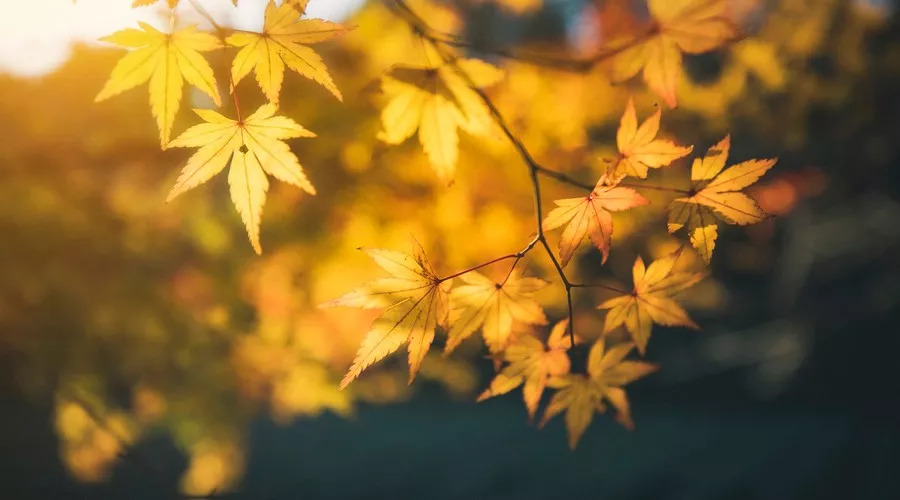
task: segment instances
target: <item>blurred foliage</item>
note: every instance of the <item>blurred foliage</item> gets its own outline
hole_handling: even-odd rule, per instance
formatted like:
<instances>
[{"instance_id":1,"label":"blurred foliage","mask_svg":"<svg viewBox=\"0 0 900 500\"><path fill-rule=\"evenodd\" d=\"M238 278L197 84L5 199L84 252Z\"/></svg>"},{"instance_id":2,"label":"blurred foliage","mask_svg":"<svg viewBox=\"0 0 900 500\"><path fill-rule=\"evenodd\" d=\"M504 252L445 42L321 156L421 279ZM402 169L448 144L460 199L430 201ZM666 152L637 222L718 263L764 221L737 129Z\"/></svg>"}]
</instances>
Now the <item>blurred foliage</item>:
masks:
<instances>
[{"instance_id":1,"label":"blurred foliage","mask_svg":"<svg viewBox=\"0 0 900 500\"><path fill-rule=\"evenodd\" d=\"M340 105L310 81L286 78L280 108L320 137L292 145L320 194L312 198L288 186L272 184L262 233L268 252L255 258L221 177L167 205L164 199L188 153L160 150L143 93L131 93L98 105L91 101L120 53L81 46L60 70L34 81L0 76L0 113L4 118L4 146L0 150L0 233L5 237L0 259L0 349L11 352L16 383L35 399L54 399L61 456L73 476L86 481L102 480L126 445L156 434L168 435L190 460L181 485L187 493L205 493L237 484L245 464L244 440L250 418L267 412L280 423L330 412L351 416L358 403L388 404L411 398L402 360L389 359L341 392L337 387L374 315L369 311L320 309L315 307L378 273L357 246L409 249L414 234L441 272L448 273L521 248L533 230L531 188L521 159L502 140L462 138L455 184L438 182L417 144L389 147L379 141L379 77L394 64L426 64L420 42L378 2L369 2L348 22L358 27L339 42L321 49L346 100ZM761 5L746 0L749 37L726 50L687 59L688 74L678 82L679 109L668 112L664 132L684 144L708 145L731 130L740 155L757 150L794 159L821 136L807 122L817 113L846 111L846 123L858 124L871 109L852 111L841 107L873 70L900 73L897 44L875 53L867 46L882 27L886 13L865 3L834 0L773 0ZM646 113L657 99L636 82L611 87L603 67L582 75L497 60L508 74L490 93L540 163L575 176L596 179L614 153L614 129L629 94ZM585 252L573 262L584 276L628 278L634 254L659 257L680 245L664 232L664 193L650 193L651 208L616 216L616 242L606 270L600 272L599 254ZM508 44L569 54L585 54L617 26L639 25L641 15L612 1L581 5L576 36L551 40L512 36ZM828 175L814 165L783 161L779 173L755 188L754 195L768 212L781 216L826 189ZM411 1L427 21L442 30L467 32L484 26L485 11L506 19L515 13L523 26L547 13L540 1L505 1L499 14L489 2L464 2L464 9ZM481 346L468 340L448 359L430 353L419 374L468 399L488 383L480 374ZM747 230L728 229L731 243L721 265L759 273L771 266L776 220ZM685 295L690 308L713 310L727 307L729 295L713 280ZM578 293L576 321L585 334L602 331L602 316L590 307L604 300L601 292ZM563 289L553 285L535 295L554 321L565 316ZM689 165L682 162L657 174L656 184L682 185ZM545 256L528 259L528 272L538 276L554 276ZM572 196L570 188L547 181L545 200ZM183 130L193 120L185 106L176 118L174 130ZM887 164L851 166L877 176ZM212 66L224 74L225 58L213 54ZM193 107L206 105L202 95L192 95ZM877 156L879 141L862 144Z\"/></svg>"}]
</instances>

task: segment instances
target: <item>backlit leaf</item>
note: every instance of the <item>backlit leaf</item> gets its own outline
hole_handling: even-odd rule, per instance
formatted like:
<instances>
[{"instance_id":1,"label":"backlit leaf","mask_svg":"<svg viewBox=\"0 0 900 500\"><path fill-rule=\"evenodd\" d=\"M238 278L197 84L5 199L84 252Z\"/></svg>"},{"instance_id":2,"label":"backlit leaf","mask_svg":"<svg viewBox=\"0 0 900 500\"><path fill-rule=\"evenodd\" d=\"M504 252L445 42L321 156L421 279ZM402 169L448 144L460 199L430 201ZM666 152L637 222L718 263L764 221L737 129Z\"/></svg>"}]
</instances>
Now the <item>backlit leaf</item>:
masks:
<instances>
[{"instance_id":1,"label":"backlit leaf","mask_svg":"<svg viewBox=\"0 0 900 500\"><path fill-rule=\"evenodd\" d=\"M730 149L730 137L727 136L717 144L710 148L704 158L695 159L691 171L692 186L690 195L673 201L669 207L668 228L670 233L677 231L687 226L692 245L708 263L711 259L717 235L717 222L721 220L729 224L745 225L759 222L768 217L755 201L742 190L755 182L776 164L777 159L749 160L725 169Z\"/></svg>"},{"instance_id":2,"label":"backlit leaf","mask_svg":"<svg viewBox=\"0 0 900 500\"><path fill-rule=\"evenodd\" d=\"M485 342L493 353L497 353L505 349L515 321L525 324L545 324L547 320L540 305L532 297L533 293L543 288L548 284L545 280L534 277L523 277L518 270L513 270L504 282L497 283L476 272L471 272L460 276L465 283L451 291L451 302L454 308L459 308L454 315L452 324L444 351L448 353L481 327Z\"/></svg>"},{"instance_id":3,"label":"backlit leaf","mask_svg":"<svg viewBox=\"0 0 900 500\"><path fill-rule=\"evenodd\" d=\"M261 253L259 238L260 220L268 186L267 173L282 181L296 186L311 194L315 194L315 189L307 178L297 158L283 140L291 138L312 137L316 135L286 117L274 116L277 108L272 104L266 104L241 121L233 120L211 110L194 110L206 122L191 127L169 144L174 147L195 147L199 148L189 159L167 199L171 200L182 193L204 183L222 170L230 162L230 170L228 176L232 200L246 227L251 244L257 253Z\"/></svg>"},{"instance_id":4,"label":"backlit leaf","mask_svg":"<svg viewBox=\"0 0 900 500\"><path fill-rule=\"evenodd\" d=\"M342 389L358 377L362 371L395 351L404 343L408 343L409 382L412 382L434 338L436 325L446 326L448 321L450 280L441 280L434 271L420 245L416 243L415 254L411 256L396 251L379 249L364 249L391 277L377 280L323 305L327 307L340 306L384 309L364 338L351 366L341 383Z\"/></svg>"},{"instance_id":5,"label":"backlit leaf","mask_svg":"<svg viewBox=\"0 0 900 500\"><path fill-rule=\"evenodd\" d=\"M109 79L94 100L99 102L149 81L151 111L157 122L162 148L168 147L171 131L182 96L183 80L187 81L211 97L217 106L222 104L212 69L200 53L222 47L220 41L210 34L199 32L191 26L170 34L162 32L145 23L140 22L141 30L133 29L123 30L101 39L133 50L122 58L113 69Z\"/></svg>"},{"instance_id":6,"label":"backlit leaf","mask_svg":"<svg viewBox=\"0 0 900 500\"><path fill-rule=\"evenodd\" d=\"M318 19L300 19L301 14L290 1L276 7L274 0L270 0L266 7L264 24L262 33L239 32L227 37L226 42L232 46L241 47L232 64L232 80L236 86L250 71L254 71L257 81L266 97L273 103L278 103L286 67L318 83L330 91L337 99L342 100L342 95L334 83L321 57L314 51L305 45L325 41L346 33L347 28L341 25Z\"/></svg>"},{"instance_id":7,"label":"backlit leaf","mask_svg":"<svg viewBox=\"0 0 900 500\"><path fill-rule=\"evenodd\" d=\"M594 412L605 413L607 401L617 410L617 420L629 429L633 428L627 396L622 386L657 370L656 364L623 360L634 347L631 343L617 345L607 350L605 340L601 337L593 345L589 354L587 375L576 374L565 377L561 384L561 388L554 394L545 410L540 426L542 427L555 416L564 412L570 447L574 449L593 418Z\"/></svg>"},{"instance_id":8,"label":"backlit leaf","mask_svg":"<svg viewBox=\"0 0 900 500\"><path fill-rule=\"evenodd\" d=\"M561 265L566 266L577 248L587 236L593 245L603 253L603 263L608 258L613 228L611 211L620 211L648 204L648 200L631 188L606 185L607 176L600 179L591 193L584 197L555 200L557 207L550 211L542 223L545 232L567 224L560 239L559 248Z\"/></svg>"},{"instance_id":9,"label":"backlit leaf","mask_svg":"<svg viewBox=\"0 0 900 500\"><path fill-rule=\"evenodd\" d=\"M649 8L652 19L651 28L647 34L627 43L628 49L619 54L613 61L613 80L618 81L628 80L643 69L643 78L651 89L665 100L670 107L677 106L676 83L682 69L682 53L696 54L710 51L735 38L738 34L737 28L727 15L728 0L649 0Z\"/></svg>"},{"instance_id":10,"label":"backlit leaf","mask_svg":"<svg viewBox=\"0 0 900 500\"><path fill-rule=\"evenodd\" d=\"M534 417L543 392L547 385L550 377L561 377L569 374L570 362L566 352L571 346L570 338L567 333L568 320L562 320L554 326L545 345L532 334L526 333L514 336L503 353L503 360L508 363L495 377L488 388L478 398L479 402L492 397L504 394L524 384L523 397L530 418Z\"/></svg>"},{"instance_id":11,"label":"backlit leaf","mask_svg":"<svg viewBox=\"0 0 900 500\"><path fill-rule=\"evenodd\" d=\"M669 326L683 326L698 328L685 311L672 297L675 293L700 281L705 275L701 273L672 272L683 249L680 249L671 255L658 259L646 267L639 256L633 265L633 276L634 288L632 292L612 298L602 303L598 308L608 310L605 321L604 333L609 333L623 324L632 337L640 353L644 354L650 336L653 323Z\"/></svg>"},{"instance_id":12,"label":"backlit leaf","mask_svg":"<svg viewBox=\"0 0 900 500\"><path fill-rule=\"evenodd\" d=\"M639 127L634 106L633 99L629 99L626 109L621 119L617 134L617 146L619 150L619 156L606 172L611 179L620 179L626 176L632 176L640 178L646 178L650 168L658 168L670 165L674 161L689 154L693 148L678 146L674 142L656 138L659 130L661 115L661 109L657 109L656 113L646 120Z\"/></svg>"},{"instance_id":13,"label":"backlit leaf","mask_svg":"<svg viewBox=\"0 0 900 500\"><path fill-rule=\"evenodd\" d=\"M382 90L389 100L381 112L382 131L379 135L380 139L389 144L401 144L418 131L419 140L433 168L440 179L447 183L453 181L458 155L458 129L461 128L472 135L485 136L491 132L492 119L488 110L478 95L455 69L448 65L433 67L395 67L382 78ZM486 87L496 83L503 77L503 72L494 66L479 60L470 59L455 61L461 70L479 87Z\"/></svg>"}]
</instances>

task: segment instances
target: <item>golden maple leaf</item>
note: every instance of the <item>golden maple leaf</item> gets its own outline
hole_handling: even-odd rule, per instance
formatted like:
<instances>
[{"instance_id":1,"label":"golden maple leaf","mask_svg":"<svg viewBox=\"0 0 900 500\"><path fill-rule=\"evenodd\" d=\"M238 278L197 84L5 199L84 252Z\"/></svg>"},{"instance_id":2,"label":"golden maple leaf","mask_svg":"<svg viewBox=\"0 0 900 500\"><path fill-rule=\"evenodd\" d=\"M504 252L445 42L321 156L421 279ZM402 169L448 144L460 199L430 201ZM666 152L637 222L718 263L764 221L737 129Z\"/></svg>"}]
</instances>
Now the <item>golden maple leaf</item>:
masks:
<instances>
[{"instance_id":1,"label":"golden maple leaf","mask_svg":"<svg viewBox=\"0 0 900 500\"><path fill-rule=\"evenodd\" d=\"M665 100L669 107L677 106L676 81L682 70L682 53L698 54L715 49L738 35L738 29L727 16L728 9L727 0L649 0L648 5L653 21L649 33L634 41L633 45L616 56L613 61L613 81L627 80L643 70L643 78L651 89Z\"/></svg>"},{"instance_id":2,"label":"golden maple leaf","mask_svg":"<svg viewBox=\"0 0 900 500\"><path fill-rule=\"evenodd\" d=\"M730 136L727 136L717 144L711 147L704 158L694 160L691 170L692 186L688 197L678 198L669 205L668 229L671 234L687 225L692 244L706 262L710 262L717 237L717 219L730 224L746 225L759 222L768 217L754 199L740 191L757 180L776 164L777 159L749 160L730 167L724 170L730 149Z\"/></svg>"},{"instance_id":3,"label":"golden maple leaf","mask_svg":"<svg viewBox=\"0 0 900 500\"><path fill-rule=\"evenodd\" d=\"M251 244L257 253L261 253L259 238L260 220L268 186L267 174L298 187L311 194L315 194L315 189L307 178L297 158L283 139L316 136L289 118L274 115L277 107L270 103L262 106L251 115L239 120L233 120L211 110L193 110L206 122L190 128L169 144L173 147L200 147L189 159L168 196L167 201L192 188L204 183L222 170L230 162L228 178L232 200L246 227Z\"/></svg>"},{"instance_id":4,"label":"golden maple leaf","mask_svg":"<svg viewBox=\"0 0 900 500\"><path fill-rule=\"evenodd\" d=\"M371 365L397 350L403 343L408 343L409 382L412 382L434 338L436 325L447 326L449 314L449 291L452 279L443 280L437 276L420 245L416 241L414 255L410 256L396 251L380 249L363 249L384 270L392 277L378 279L323 305L327 307L339 306L384 309L364 338L351 366L341 383L341 388L345 387Z\"/></svg>"},{"instance_id":5,"label":"golden maple leaf","mask_svg":"<svg viewBox=\"0 0 900 500\"><path fill-rule=\"evenodd\" d=\"M617 144L619 155L614 162L607 170L607 175L612 179L620 179L626 176L633 176L643 179L647 177L648 169L668 166L674 161L687 155L693 150L693 146L685 147L679 146L671 141L656 138L659 130L661 117L661 109L657 109L656 113L645 120L639 127L633 100L630 97L628 103L621 119L617 134Z\"/></svg>"},{"instance_id":6,"label":"golden maple leaf","mask_svg":"<svg viewBox=\"0 0 900 500\"><path fill-rule=\"evenodd\" d=\"M537 291L545 287L549 282L535 277L523 277L519 271L514 269L503 283L498 283L476 272L469 272L460 277L465 284L457 287L451 293L451 303L454 308L462 306L454 315L444 352L448 354L480 327L485 341L492 353L498 353L505 348L510 336L514 320L526 324L546 324L546 318L542 308L532 296Z\"/></svg>"},{"instance_id":7,"label":"golden maple leaf","mask_svg":"<svg viewBox=\"0 0 900 500\"><path fill-rule=\"evenodd\" d=\"M589 354L587 375L578 374L566 376L559 384L561 388L553 395L544 413L540 426L542 427L555 416L564 411L569 444L573 450L591 422L595 412L604 413L606 409L605 401L609 402L617 411L616 419L628 429L633 429L628 400L623 386L657 370L657 365L644 362L624 360L634 347L632 343L619 344L607 350L604 337L595 342Z\"/></svg>"},{"instance_id":8,"label":"golden maple leaf","mask_svg":"<svg viewBox=\"0 0 900 500\"><path fill-rule=\"evenodd\" d=\"M262 33L239 32L227 37L226 42L232 46L241 47L234 59L231 72L233 84L237 85L251 70L255 71L256 79L265 96L273 103L277 103L283 82L285 66L302 75L319 83L331 92L338 100L342 100L342 95L334 83L321 57L312 49L304 45L325 41L346 33L347 28L341 25L319 19L300 19L301 14L289 2L276 7L274 1L270 0L266 7L264 24Z\"/></svg>"},{"instance_id":9,"label":"golden maple leaf","mask_svg":"<svg viewBox=\"0 0 900 500\"><path fill-rule=\"evenodd\" d=\"M488 110L481 99L462 76L450 65L422 67L396 67L382 78L382 90L389 100L381 112L382 130L378 138L389 144L401 144L418 130L418 138L433 168L440 179L446 183L452 181L458 156L458 127L475 136L486 136L491 132L492 121ZM472 59L462 59L455 62L479 88L490 86L502 79L503 71L483 61Z\"/></svg>"},{"instance_id":10,"label":"golden maple leaf","mask_svg":"<svg viewBox=\"0 0 900 500\"><path fill-rule=\"evenodd\" d=\"M633 291L607 300L598 306L599 309L608 309L605 320L604 333L608 333L623 324L631 336L641 354L645 353L650 336L653 323L669 326L685 326L693 328L699 328L671 296L677 292L693 285L705 277L705 273L673 272L674 267L683 250L681 247L676 252L656 260L647 268L639 255L633 266Z\"/></svg>"},{"instance_id":11,"label":"golden maple leaf","mask_svg":"<svg viewBox=\"0 0 900 500\"><path fill-rule=\"evenodd\" d=\"M568 223L560 239L559 246L561 265L565 267L582 241L588 237L595 247L602 251L604 264L608 257L613 229L613 224L611 211L621 211L648 204L649 201L633 189L614 185L607 185L608 177L604 175L598 182L590 194L581 197L555 200L557 207L550 211L542 223L544 231L552 230Z\"/></svg>"},{"instance_id":12,"label":"golden maple leaf","mask_svg":"<svg viewBox=\"0 0 900 500\"><path fill-rule=\"evenodd\" d=\"M213 71L201 53L222 47L220 41L208 33L198 32L193 25L170 34L162 32L143 22L139 22L141 29L124 29L101 39L133 50L120 59L112 71L109 79L94 100L99 102L149 81L149 90L151 110L160 132L161 144L164 150L169 143L171 131L182 96L183 80L187 81L211 97L218 107L221 103Z\"/></svg>"},{"instance_id":13,"label":"golden maple leaf","mask_svg":"<svg viewBox=\"0 0 900 500\"><path fill-rule=\"evenodd\" d=\"M566 352L571 346L571 339L567 333L568 321L567 318L554 325L545 345L535 336L529 333L516 334L503 352L503 360L509 364L500 371L491 382L489 387L477 398L478 403L489 398L507 393L523 384L523 398L530 418L534 417L543 392L552 378L561 377L568 374L570 369L570 362Z\"/></svg>"}]
</instances>

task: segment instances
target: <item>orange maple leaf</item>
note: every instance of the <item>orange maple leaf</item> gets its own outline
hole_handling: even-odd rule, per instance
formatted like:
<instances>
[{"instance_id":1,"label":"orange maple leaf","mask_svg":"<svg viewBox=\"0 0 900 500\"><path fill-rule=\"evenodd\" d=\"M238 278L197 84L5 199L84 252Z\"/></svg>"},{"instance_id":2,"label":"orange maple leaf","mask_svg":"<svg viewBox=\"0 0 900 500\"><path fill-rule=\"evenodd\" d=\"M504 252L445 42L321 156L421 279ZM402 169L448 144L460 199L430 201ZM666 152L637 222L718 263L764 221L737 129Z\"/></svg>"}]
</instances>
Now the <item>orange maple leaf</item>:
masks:
<instances>
[{"instance_id":1,"label":"orange maple leaf","mask_svg":"<svg viewBox=\"0 0 900 500\"><path fill-rule=\"evenodd\" d=\"M648 5L653 22L648 32L626 44L627 48L613 59L613 81L625 81L643 70L643 78L651 89L665 100L669 107L677 106L676 81L682 70L682 53L696 54L710 51L737 37L738 29L727 15L728 8L727 0L649 0Z\"/></svg>"},{"instance_id":2,"label":"orange maple leaf","mask_svg":"<svg viewBox=\"0 0 900 500\"><path fill-rule=\"evenodd\" d=\"M550 211L542 223L544 231L552 230L568 223L568 225L561 236L559 246L561 265L566 266L577 248L585 238L589 237L594 246L602 251L604 264L608 257L613 229L613 224L611 211L621 211L648 204L648 200L638 193L634 189L607 184L608 176L603 176L588 196L555 200L557 207Z\"/></svg>"},{"instance_id":3,"label":"orange maple leaf","mask_svg":"<svg viewBox=\"0 0 900 500\"><path fill-rule=\"evenodd\" d=\"M489 387L476 400L480 402L489 398L507 393L523 384L523 398L530 418L534 417L543 392L552 378L569 374L570 362L566 352L571 346L571 338L567 335L568 319L559 322L553 327L545 345L533 334L525 333L514 336L509 345L503 352L503 360L509 364L500 371L491 382Z\"/></svg>"},{"instance_id":4,"label":"orange maple leaf","mask_svg":"<svg viewBox=\"0 0 900 500\"><path fill-rule=\"evenodd\" d=\"M608 333L623 324L632 337L640 353L644 354L649 339L653 323L669 326L685 326L693 328L699 328L679 304L672 299L672 294L691 286L705 277L705 273L673 272L674 267L683 250L682 247L675 252L655 261L647 268L639 255L633 266L633 291L608 300L599 305L598 309L609 309L605 318L604 333Z\"/></svg>"},{"instance_id":5,"label":"orange maple leaf","mask_svg":"<svg viewBox=\"0 0 900 500\"><path fill-rule=\"evenodd\" d=\"M605 339L601 338L596 341L589 354L587 375L578 374L565 377L560 383L561 389L554 394L547 407L540 423L540 428L555 416L565 411L565 422L569 439L569 445L573 450L591 422L595 412L605 413L607 400L617 411L616 419L628 429L634 429L626 392L622 387L657 370L657 365L638 361L628 361L624 359L635 346L631 343L618 344L607 350Z\"/></svg>"},{"instance_id":6,"label":"orange maple leaf","mask_svg":"<svg viewBox=\"0 0 900 500\"><path fill-rule=\"evenodd\" d=\"M724 169L730 151L730 136L727 136L717 144L711 147L704 158L694 160L691 171L692 186L688 196L674 200L669 207L668 227L670 234L687 225L692 244L706 262L710 262L717 237L717 219L730 224L746 225L762 221L768 216L759 206L756 201L741 190L754 183L776 164L777 159L749 160Z\"/></svg>"},{"instance_id":7,"label":"orange maple leaf","mask_svg":"<svg viewBox=\"0 0 900 500\"><path fill-rule=\"evenodd\" d=\"M634 176L642 179L646 178L650 168L658 168L670 165L674 161L687 155L693 150L692 146L685 147L679 146L671 141L656 138L659 130L661 118L661 109L657 109L656 113L646 119L639 127L633 100L630 98L621 119L617 134L617 144L619 155L615 162L607 169L607 174L610 178L618 180L626 176Z\"/></svg>"}]
</instances>

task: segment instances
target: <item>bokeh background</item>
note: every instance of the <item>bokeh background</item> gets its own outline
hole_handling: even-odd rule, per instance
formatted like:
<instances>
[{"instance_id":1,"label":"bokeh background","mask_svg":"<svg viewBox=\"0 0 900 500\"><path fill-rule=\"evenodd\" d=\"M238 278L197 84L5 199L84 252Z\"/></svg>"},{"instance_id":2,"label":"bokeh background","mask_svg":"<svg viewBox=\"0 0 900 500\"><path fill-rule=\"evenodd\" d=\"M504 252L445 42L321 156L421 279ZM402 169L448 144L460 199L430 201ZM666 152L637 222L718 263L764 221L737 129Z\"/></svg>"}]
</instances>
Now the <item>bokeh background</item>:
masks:
<instances>
[{"instance_id":1,"label":"bokeh background","mask_svg":"<svg viewBox=\"0 0 900 500\"><path fill-rule=\"evenodd\" d=\"M628 432L607 416L597 416L576 451L568 450L561 418L539 431L528 420L519 392L475 404L493 371L478 341L466 343L452 357L428 357L414 386L407 386L403 355L389 358L342 392L336 388L373 316L365 312L315 307L379 273L356 246L410 249L413 234L445 272L519 250L534 231L530 185L521 161L503 140L463 138L456 181L449 187L438 181L416 143L391 148L378 141L379 76L394 64L423 64L422 45L380 2L312 0L309 12L357 26L346 38L318 47L346 98L343 104L298 75L287 75L281 109L320 137L291 143L320 194L311 198L288 186L273 184L262 222L263 256L255 257L228 196L224 175L169 204L163 201L189 151L161 151L143 88L97 105L92 101L122 51L85 40L125 27L136 18L163 23L169 14L160 6L134 12L102 0L31 2L2 0L0 106L0 498L166 498L181 493L239 498L900 498L900 410L895 367L900 335L900 35L897 4L881 0L734 0L746 38L724 50L688 58L678 90L680 106L663 114L663 133L701 151L730 131L733 160L777 156L781 161L751 192L774 218L752 227L721 229L709 279L682 297L703 331L656 328L647 356L663 369L629 388L637 430ZM634 94L642 116L658 101L640 82L611 86L602 67L580 75L482 55L498 46L575 57L591 54L608 39L646 23L644 2L620 0L410 1L433 26L473 39L472 56L488 58L508 71L491 96L541 163L592 183L614 151L614 131L628 96ZM604 267L597 252L580 251L570 271L586 279L628 279L631 261L665 254L680 244L664 232L665 193L656 194L652 208L618 217L612 255ZM258 28L263 2L202 1L225 24ZM588 335L602 328L596 298L587 292L576 295L577 327ZM538 295L553 320L564 316L564 291L556 285ZM656 184L684 185L688 162L652 174ZM529 272L552 277L550 262L536 253L527 260ZM250 79L239 87L242 101L259 104L261 97ZM572 189L545 181L546 201L572 195ZM174 128L182 130L193 121L185 105ZM203 22L182 5L179 23ZM220 53L209 58L218 71L229 63ZM201 95L190 95L191 106L208 106Z\"/></svg>"}]
</instances>

